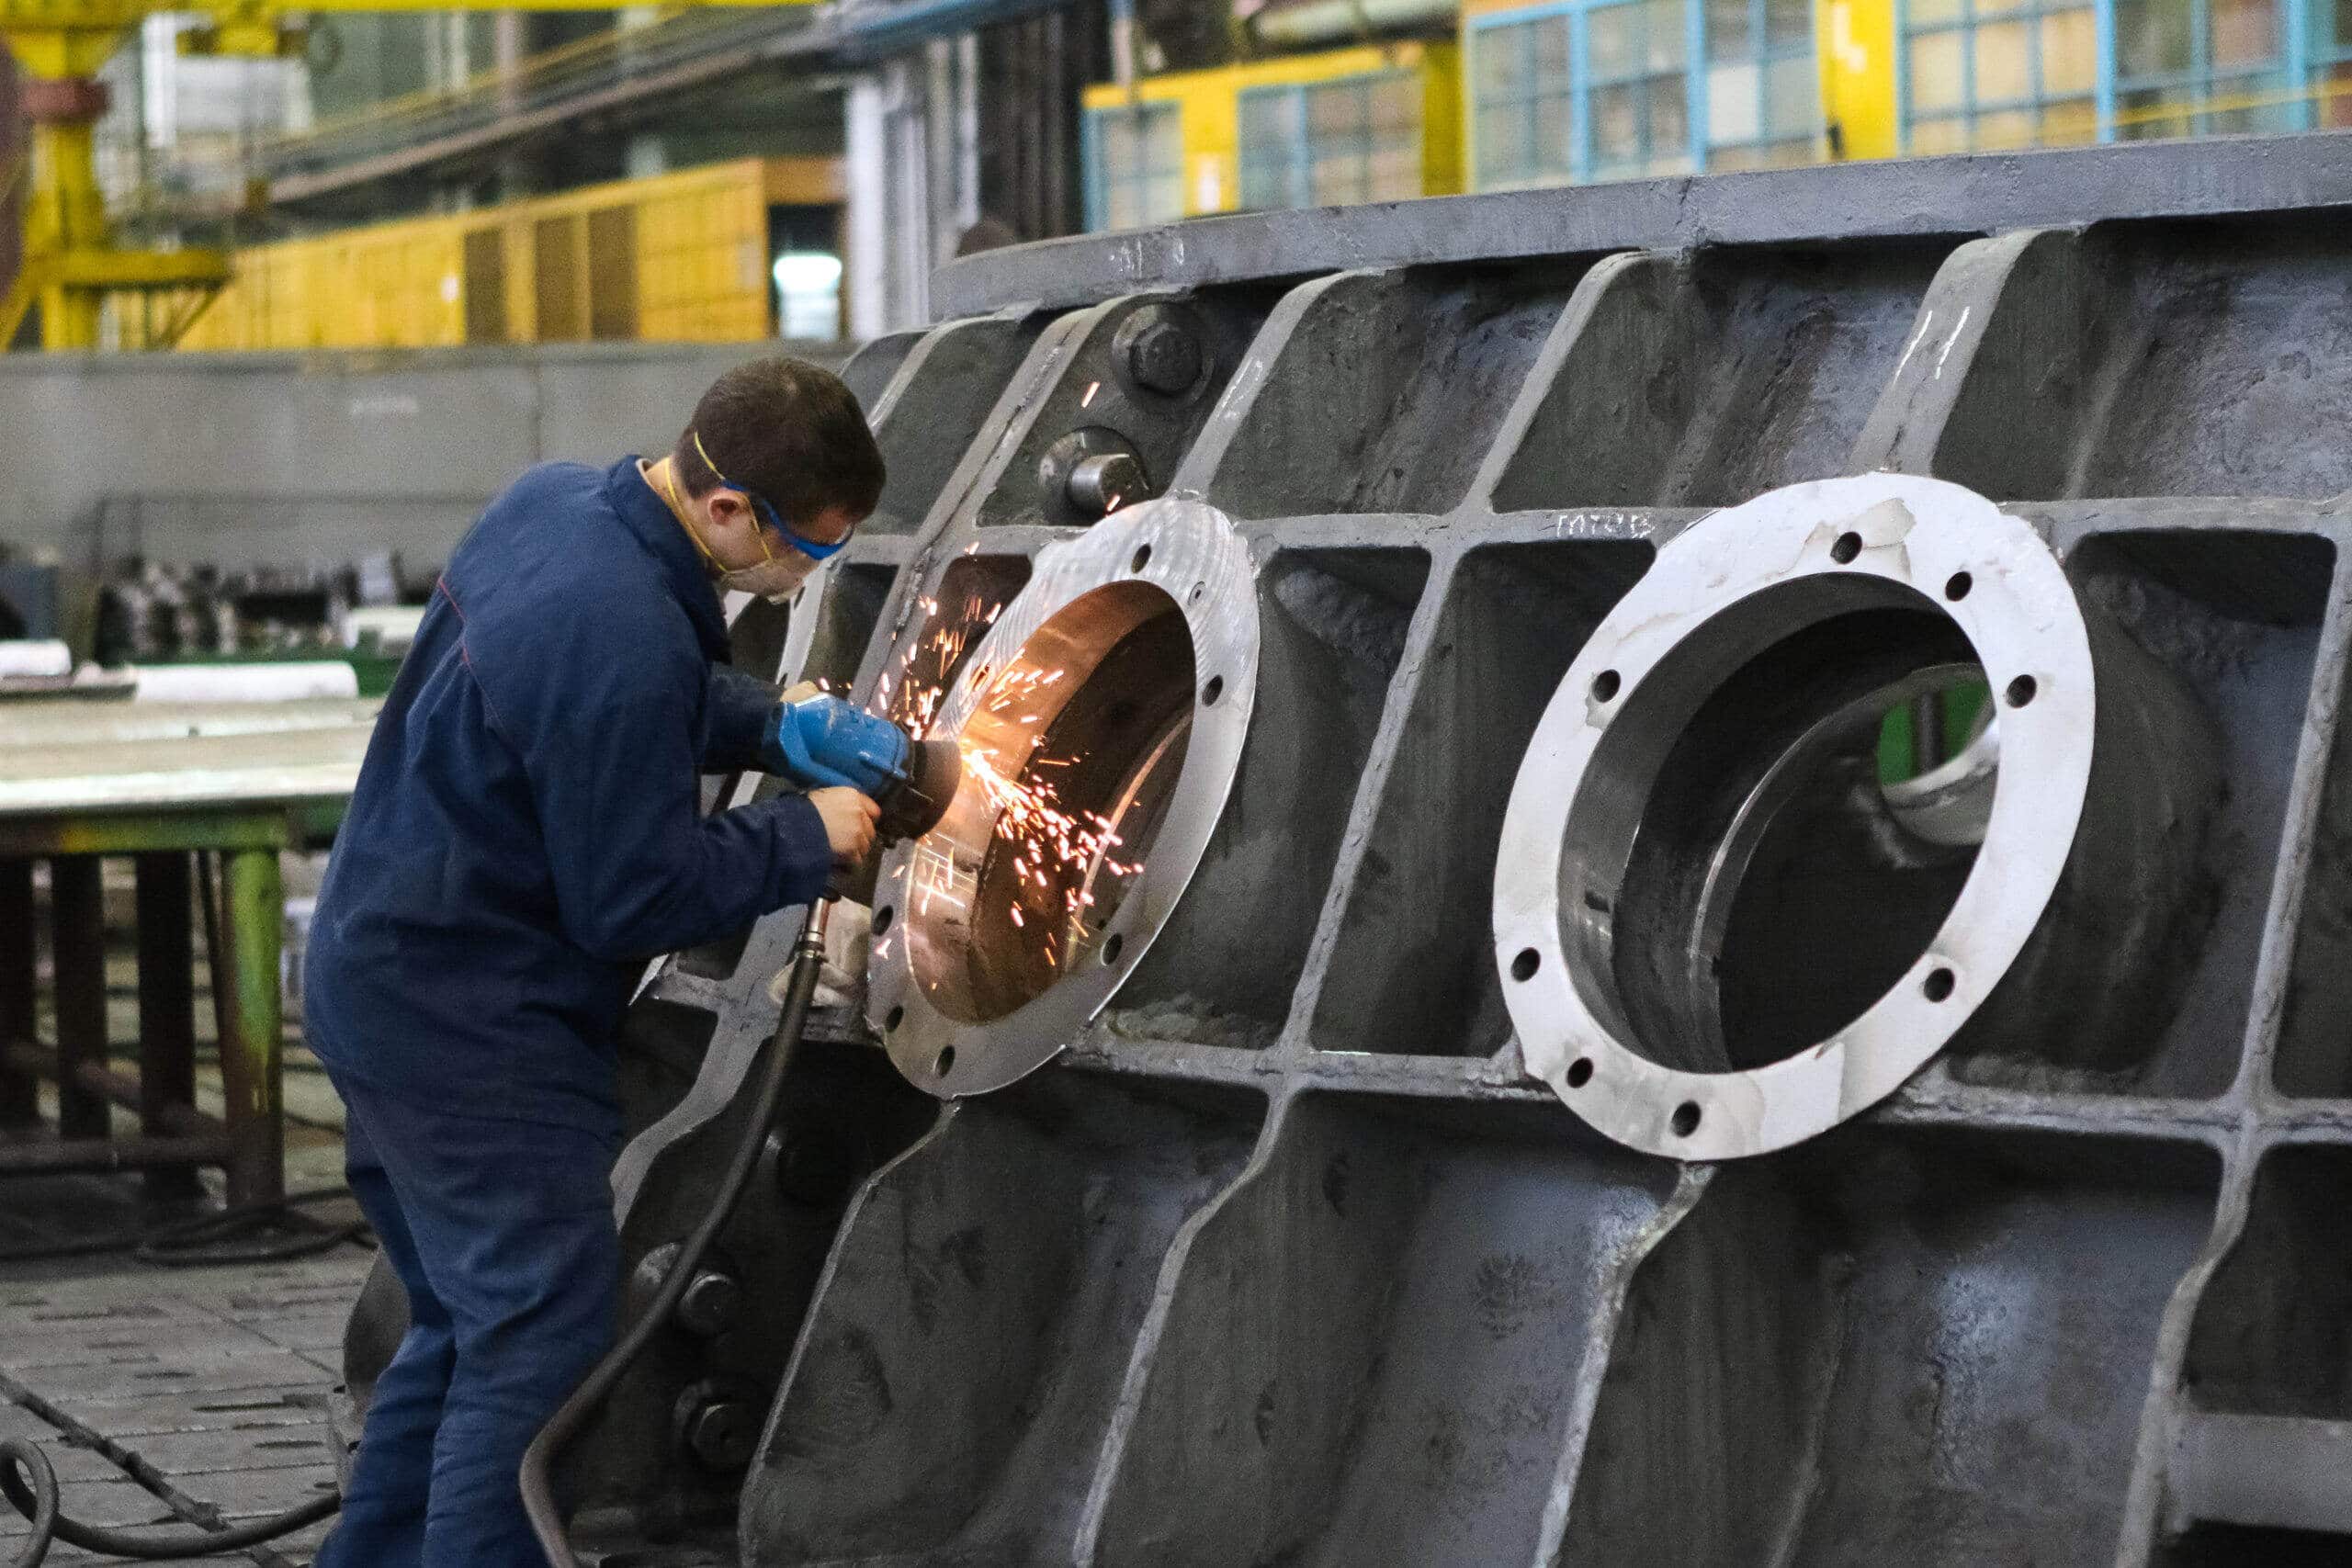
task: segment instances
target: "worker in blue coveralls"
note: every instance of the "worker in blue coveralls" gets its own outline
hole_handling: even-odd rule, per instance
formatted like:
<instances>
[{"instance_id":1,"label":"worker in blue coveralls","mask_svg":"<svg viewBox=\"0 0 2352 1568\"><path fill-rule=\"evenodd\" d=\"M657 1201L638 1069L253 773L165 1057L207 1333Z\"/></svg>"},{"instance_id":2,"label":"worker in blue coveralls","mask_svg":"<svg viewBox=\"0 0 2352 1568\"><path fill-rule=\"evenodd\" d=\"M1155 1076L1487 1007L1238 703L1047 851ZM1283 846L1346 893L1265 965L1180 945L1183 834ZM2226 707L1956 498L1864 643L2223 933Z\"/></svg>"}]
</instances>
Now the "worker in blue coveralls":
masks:
<instances>
[{"instance_id":1,"label":"worker in blue coveralls","mask_svg":"<svg viewBox=\"0 0 2352 1568\"><path fill-rule=\"evenodd\" d=\"M408 1296L412 1326L375 1389L338 1525L317 1561L322 1568L541 1568L519 1498L518 1464L530 1439L608 1345L619 1286L618 1247L607 1182L620 1143L615 1033L647 959L741 931L765 913L818 898L833 867L859 863L871 849L876 806L854 789L820 789L702 816L697 774L763 765L780 697L774 687L729 669L719 589L785 597L872 512L885 466L855 399L833 374L786 357L730 369L702 398L672 451L658 461L535 467L492 503L454 552L377 725L317 907L305 974L306 1033L346 1105L349 1180Z\"/></svg>"}]
</instances>

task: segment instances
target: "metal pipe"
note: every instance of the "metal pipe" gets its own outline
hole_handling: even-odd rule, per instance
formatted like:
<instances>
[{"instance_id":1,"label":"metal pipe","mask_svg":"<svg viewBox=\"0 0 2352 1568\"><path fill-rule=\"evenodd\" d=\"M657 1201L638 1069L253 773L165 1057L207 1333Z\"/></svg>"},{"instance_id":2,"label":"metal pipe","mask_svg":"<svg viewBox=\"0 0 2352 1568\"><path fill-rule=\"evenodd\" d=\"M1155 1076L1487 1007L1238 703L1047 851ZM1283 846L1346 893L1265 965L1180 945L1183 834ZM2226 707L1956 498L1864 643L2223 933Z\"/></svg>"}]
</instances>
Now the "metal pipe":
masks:
<instances>
[{"instance_id":1,"label":"metal pipe","mask_svg":"<svg viewBox=\"0 0 2352 1568\"><path fill-rule=\"evenodd\" d=\"M1458 11L1453 0L1311 0L1306 4L1269 8L1259 13L1249 24L1253 35L1263 46L1293 48L1360 38L1368 33L1393 32L1452 23Z\"/></svg>"},{"instance_id":2,"label":"metal pipe","mask_svg":"<svg viewBox=\"0 0 2352 1568\"><path fill-rule=\"evenodd\" d=\"M74 1081L78 1088L122 1108L144 1112L150 1137L228 1138L227 1123L200 1111L190 1100L158 1106L149 1104L149 1090L143 1077L133 1077L107 1064L83 1062L74 1067ZM34 1042L15 1038L0 1047L0 1068L29 1076L46 1075L51 1055Z\"/></svg>"},{"instance_id":3,"label":"metal pipe","mask_svg":"<svg viewBox=\"0 0 2352 1568\"><path fill-rule=\"evenodd\" d=\"M1110 0L1110 46L1114 81L1132 107L1136 100L1137 75L1136 59L1135 24L1136 18L1134 0Z\"/></svg>"},{"instance_id":4,"label":"metal pipe","mask_svg":"<svg viewBox=\"0 0 2352 1568\"><path fill-rule=\"evenodd\" d=\"M228 1166L232 1152L232 1139L224 1135L113 1138L80 1138L40 1142L0 1143L0 1175L113 1172L176 1165Z\"/></svg>"}]
</instances>

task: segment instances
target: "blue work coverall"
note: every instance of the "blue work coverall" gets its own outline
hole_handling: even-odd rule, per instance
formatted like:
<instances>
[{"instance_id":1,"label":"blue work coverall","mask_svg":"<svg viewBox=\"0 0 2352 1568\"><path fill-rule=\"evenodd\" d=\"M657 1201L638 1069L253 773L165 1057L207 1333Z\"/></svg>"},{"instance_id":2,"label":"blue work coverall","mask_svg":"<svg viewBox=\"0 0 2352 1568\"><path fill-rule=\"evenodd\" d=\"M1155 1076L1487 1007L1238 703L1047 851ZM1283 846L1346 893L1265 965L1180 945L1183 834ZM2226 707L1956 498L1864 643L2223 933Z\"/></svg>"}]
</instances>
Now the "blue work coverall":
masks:
<instances>
[{"instance_id":1,"label":"blue work coverall","mask_svg":"<svg viewBox=\"0 0 2352 1568\"><path fill-rule=\"evenodd\" d=\"M453 554L376 728L317 907L305 973L305 1031L346 1104L349 1179L410 1299L412 1327L376 1388L340 1522L318 1561L322 1568L537 1568L542 1561L520 1508L516 1469L527 1442L608 1344L618 1290L618 1249L607 1184L622 1133L614 1067L617 1021L647 958L741 931L764 913L818 897L831 861L820 818L799 795L702 818L697 773L755 766L775 691L723 665L728 644L718 597L695 545L629 458L605 470L563 463L535 468L492 504Z\"/></svg>"}]
</instances>

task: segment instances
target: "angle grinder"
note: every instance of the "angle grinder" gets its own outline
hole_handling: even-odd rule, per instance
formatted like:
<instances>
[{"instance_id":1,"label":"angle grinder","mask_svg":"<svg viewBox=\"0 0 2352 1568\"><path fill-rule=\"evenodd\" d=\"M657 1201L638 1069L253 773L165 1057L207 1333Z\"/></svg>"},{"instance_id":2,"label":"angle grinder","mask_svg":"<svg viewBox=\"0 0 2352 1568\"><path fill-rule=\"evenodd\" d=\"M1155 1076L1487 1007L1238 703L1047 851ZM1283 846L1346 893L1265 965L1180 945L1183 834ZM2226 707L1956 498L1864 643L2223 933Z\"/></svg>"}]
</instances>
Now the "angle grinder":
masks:
<instances>
[{"instance_id":1,"label":"angle grinder","mask_svg":"<svg viewBox=\"0 0 2352 1568\"><path fill-rule=\"evenodd\" d=\"M867 795L881 807L876 835L877 848L924 835L943 819L960 785L962 764L956 742L944 739L919 739L892 719L865 712L836 697L820 694L780 705L765 739L763 754L771 773L801 788L851 787ZM870 904L879 856L869 855L864 865L837 878L831 894Z\"/></svg>"}]
</instances>

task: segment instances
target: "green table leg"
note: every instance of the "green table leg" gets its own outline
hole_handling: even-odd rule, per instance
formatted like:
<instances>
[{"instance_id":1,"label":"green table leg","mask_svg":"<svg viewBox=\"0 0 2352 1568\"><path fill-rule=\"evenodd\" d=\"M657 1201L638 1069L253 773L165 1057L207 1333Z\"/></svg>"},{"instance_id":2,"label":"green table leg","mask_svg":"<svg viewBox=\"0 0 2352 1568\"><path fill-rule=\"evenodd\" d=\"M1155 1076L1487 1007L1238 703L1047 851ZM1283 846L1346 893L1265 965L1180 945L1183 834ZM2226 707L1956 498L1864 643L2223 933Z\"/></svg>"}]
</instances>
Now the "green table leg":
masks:
<instances>
[{"instance_id":1,"label":"green table leg","mask_svg":"<svg viewBox=\"0 0 2352 1568\"><path fill-rule=\"evenodd\" d=\"M22 859L0 860L0 1042L33 1043L36 1035L36 953L32 863ZM38 1081L35 1075L0 1064L0 1128L26 1128L39 1121Z\"/></svg>"},{"instance_id":2,"label":"green table leg","mask_svg":"<svg viewBox=\"0 0 2352 1568\"><path fill-rule=\"evenodd\" d=\"M220 1048L229 1130L234 1151L228 1175L228 1199L232 1204L273 1201L283 1196L282 1055L282 999L280 974L284 902L279 862L275 849L243 849L226 853L223 938L229 949L231 976L229 1029Z\"/></svg>"}]
</instances>

